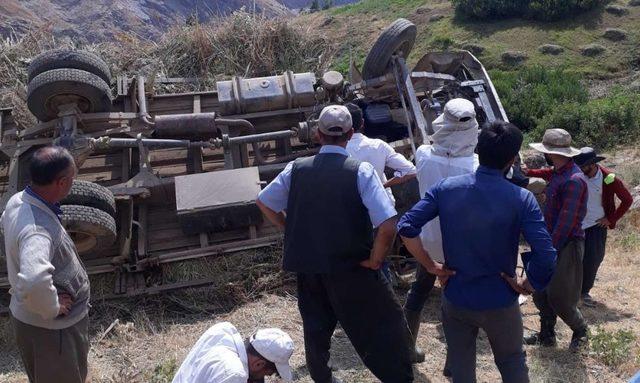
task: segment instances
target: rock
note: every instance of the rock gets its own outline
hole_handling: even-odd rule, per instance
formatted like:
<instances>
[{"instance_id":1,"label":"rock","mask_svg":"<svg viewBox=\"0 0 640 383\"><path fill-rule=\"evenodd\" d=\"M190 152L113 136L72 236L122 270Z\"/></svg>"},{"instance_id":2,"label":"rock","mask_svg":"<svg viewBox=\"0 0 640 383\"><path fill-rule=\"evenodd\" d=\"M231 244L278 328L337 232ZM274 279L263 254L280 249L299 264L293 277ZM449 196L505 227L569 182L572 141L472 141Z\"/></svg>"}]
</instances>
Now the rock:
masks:
<instances>
[{"instance_id":1,"label":"rock","mask_svg":"<svg viewBox=\"0 0 640 383\"><path fill-rule=\"evenodd\" d=\"M625 40L627 37L627 32L621 29L615 28L607 28L604 34L603 33L603 37L612 41L618 41Z\"/></svg>"},{"instance_id":2,"label":"rock","mask_svg":"<svg viewBox=\"0 0 640 383\"><path fill-rule=\"evenodd\" d=\"M527 187L527 189L533 193L534 194L542 194L545 190L547 185L545 180L540 178L533 177L529 179L529 183Z\"/></svg>"},{"instance_id":3,"label":"rock","mask_svg":"<svg viewBox=\"0 0 640 383\"><path fill-rule=\"evenodd\" d=\"M511 65L516 65L520 64L528 59L528 57L525 52L517 51L505 51L501 56L502 61L506 64Z\"/></svg>"},{"instance_id":4,"label":"rock","mask_svg":"<svg viewBox=\"0 0 640 383\"><path fill-rule=\"evenodd\" d=\"M327 17L322 23L320 26L321 27L325 27L333 23L334 22L334 18L332 17Z\"/></svg>"},{"instance_id":5,"label":"rock","mask_svg":"<svg viewBox=\"0 0 640 383\"><path fill-rule=\"evenodd\" d=\"M630 6L640 6L640 0L630 0L629 3Z\"/></svg>"},{"instance_id":6,"label":"rock","mask_svg":"<svg viewBox=\"0 0 640 383\"><path fill-rule=\"evenodd\" d=\"M630 89L633 91L640 92L640 79L633 81L630 85Z\"/></svg>"},{"instance_id":7,"label":"rock","mask_svg":"<svg viewBox=\"0 0 640 383\"><path fill-rule=\"evenodd\" d=\"M430 8L425 6L420 6L422 7L417 8L415 12L417 14L424 14L430 12L431 10Z\"/></svg>"},{"instance_id":8,"label":"rock","mask_svg":"<svg viewBox=\"0 0 640 383\"><path fill-rule=\"evenodd\" d=\"M618 16L622 16L628 14L629 12L628 8L627 8L623 6L613 4L605 7L605 10L609 13Z\"/></svg>"},{"instance_id":9,"label":"rock","mask_svg":"<svg viewBox=\"0 0 640 383\"><path fill-rule=\"evenodd\" d=\"M562 46L551 44L543 44L545 45L541 45L538 49L541 53L546 54L557 55L563 52L564 52L564 48Z\"/></svg>"},{"instance_id":10,"label":"rock","mask_svg":"<svg viewBox=\"0 0 640 383\"><path fill-rule=\"evenodd\" d=\"M605 47L599 44L591 44L581 47L580 50L582 55L584 56L593 57L601 54L606 51Z\"/></svg>"},{"instance_id":11,"label":"rock","mask_svg":"<svg viewBox=\"0 0 640 383\"><path fill-rule=\"evenodd\" d=\"M462 49L466 50L470 52L475 55L480 55L484 52L485 48L481 45L474 43L467 43L462 46Z\"/></svg>"},{"instance_id":12,"label":"rock","mask_svg":"<svg viewBox=\"0 0 640 383\"><path fill-rule=\"evenodd\" d=\"M542 153L534 152L524 158L523 161L528 168L531 169L539 169L547 165L546 159Z\"/></svg>"},{"instance_id":13,"label":"rock","mask_svg":"<svg viewBox=\"0 0 640 383\"><path fill-rule=\"evenodd\" d=\"M436 22L445 18L445 16L441 14L438 14L431 16L429 19L430 22Z\"/></svg>"}]
</instances>

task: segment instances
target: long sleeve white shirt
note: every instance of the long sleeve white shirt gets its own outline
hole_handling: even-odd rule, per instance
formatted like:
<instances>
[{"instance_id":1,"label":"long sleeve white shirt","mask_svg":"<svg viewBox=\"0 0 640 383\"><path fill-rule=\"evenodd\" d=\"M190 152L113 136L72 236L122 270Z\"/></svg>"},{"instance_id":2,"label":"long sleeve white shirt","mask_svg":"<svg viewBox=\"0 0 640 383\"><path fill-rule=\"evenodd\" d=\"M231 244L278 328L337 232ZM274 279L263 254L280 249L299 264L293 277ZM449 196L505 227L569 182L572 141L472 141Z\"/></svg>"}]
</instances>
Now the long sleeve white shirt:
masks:
<instances>
[{"instance_id":1,"label":"long sleeve white shirt","mask_svg":"<svg viewBox=\"0 0 640 383\"><path fill-rule=\"evenodd\" d=\"M389 144L382 140L378 139L372 139L361 133L354 133L352 138L348 143L346 149L350 156L360 161L370 163L379 177L383 184L387 182L387 178L384 171L386 167L394 170L394 176L399 177L416 173L416 167L401 154L396 152ZM391 201L396 203L390 188L385 189Z\"/></svg>"}]
</instances>

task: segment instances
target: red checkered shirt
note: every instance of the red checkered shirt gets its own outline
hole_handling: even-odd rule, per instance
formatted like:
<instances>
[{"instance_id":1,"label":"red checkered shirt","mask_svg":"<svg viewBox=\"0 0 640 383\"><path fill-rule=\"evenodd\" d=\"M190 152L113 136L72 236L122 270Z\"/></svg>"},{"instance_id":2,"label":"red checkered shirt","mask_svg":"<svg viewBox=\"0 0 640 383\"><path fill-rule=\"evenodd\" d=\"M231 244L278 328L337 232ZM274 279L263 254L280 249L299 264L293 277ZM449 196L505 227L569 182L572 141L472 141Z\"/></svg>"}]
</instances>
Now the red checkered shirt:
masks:
<instances>
[{"instance_id":1,"label":"red checkered shirt","mask_svg":"<svg viewBox=\"0 0 640 383\"><path fill-rule=\"evenodd\" d=\"M561 168L554 171L546 190L546 204L544 214L545 220L549 231L552 235L553 245L559 252L569 240L576 238L584 238L584 231L582 228L582 222L586 214L587 207L588 193L587 185L584 179L584 175L578 166L572 160Z\"/></svg>"}]
</instances>

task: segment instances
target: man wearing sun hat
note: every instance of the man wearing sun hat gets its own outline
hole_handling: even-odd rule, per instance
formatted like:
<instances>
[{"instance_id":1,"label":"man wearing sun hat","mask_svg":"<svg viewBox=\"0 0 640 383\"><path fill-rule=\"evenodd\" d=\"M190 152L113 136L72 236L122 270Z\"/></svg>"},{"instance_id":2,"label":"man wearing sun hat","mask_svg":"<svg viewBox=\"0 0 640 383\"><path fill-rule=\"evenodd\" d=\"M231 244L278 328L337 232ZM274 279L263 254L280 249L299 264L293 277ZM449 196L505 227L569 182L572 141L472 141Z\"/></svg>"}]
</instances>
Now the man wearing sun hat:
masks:
<instances>
[{"instance_id":1,"label":"man wearing sun hat","mask_svg":"<svg viewBox=\"0 0 640 383\"><path fill-rule=\"evenodd\" d=\"M312 381L319 383L336 382L328 365L332 334L339 323L364 363L378 379L384 382L413 382L410 345L411 336L401 308L387 279L381 274L380 267L395 236L396 211L372 165L349 157L346 146L353 133L351 114L345 106L332 105L323 108L318 121L318 135L322 147L316 156L298 159L287 166L258 196L257 204L268 220L285 230L283 265L284 270L296 273L298 304L303 324L306 362ZM376 226L378 230L374 241L373 230Z\"/></svg>"},{"instance_id":2,"label":"man wearing sun hat","mask_svg":"<svg viewBox=\"0 0 640 383\"><path fill-rule=\"evenodd\" d=\"M583 261L585 245L585 235L581 224L587 212L588 191L584 176L579 167L574 162L572 158L580 154L579 150L571 146L572 139L570 134L562 129L549 129L545 133L541 143L530 144L531 148L544 154L547 162L553 165L553 171L548 178L544 216L548 229L552 236L553 245L558 251L556 270L547 288L534 294L534 301L540 312L541 324L540 332L525 338L525 344L539 344L546 347L556 345L555 327L557 315L574 331L569 349L576 351L587 342L587 325L578 307L583 279ZM535 171L529 171L528 175L536 176Z\"/></svg>"},{"instance_id":3,"label":"man wearing sun hat","mask_svg":"<svg viewBox=\"0 0 640 383\"><path fill-rule=\"evenodd\" d=\"M244 340L236 328L229 321L212 325L200 338L187 356L173 379L173 383L246 383L250 381L263 381L264 377L277 374L285 381L289 382L293 380L291 367L289 361L294 349L294 344L290 336L280 329L274 328L260 329L250 337Z\"/></svg>"}]
</instances>

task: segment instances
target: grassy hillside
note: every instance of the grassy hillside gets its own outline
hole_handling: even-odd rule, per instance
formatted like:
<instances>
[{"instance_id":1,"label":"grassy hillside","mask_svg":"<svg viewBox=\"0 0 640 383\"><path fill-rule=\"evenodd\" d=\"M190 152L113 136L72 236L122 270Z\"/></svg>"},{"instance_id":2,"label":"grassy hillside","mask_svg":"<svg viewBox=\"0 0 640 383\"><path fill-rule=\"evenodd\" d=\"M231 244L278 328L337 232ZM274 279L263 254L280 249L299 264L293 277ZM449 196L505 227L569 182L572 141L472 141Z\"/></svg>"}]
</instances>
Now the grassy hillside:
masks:
<instances>
[{"instance_id":1,"label":"grassy hillside","mask_svg":"<svg viewBox=\"0 0 640 383\"><path fill-rule=\"evenodd\" d=\"M609 78L627 75L634 69L640 69L640 7L628 6L626 0L618 0L617 4L626 6L629 14L621 16L610 14L602 7L569 20L547 23L519 19L501 20L493 22L474 22L457 19L449 0L362 0L361 2L316 14L303 16L298 22L326 34L340 45L340 54L334 67L345 70L350 50L359 63L363 62L368 49L380 31L390 22L399 17L405 17L418 25L418 38L410 59L413 63L429 50L457 49L473 43L485 49L479 57L488 68L510 69L501 60L501 55L507 51L522 51L529 57L523 65L562 66L593 78ZM599 44L605 47L605 52L593 58L581 55L581 48L589 44ZM627 32L627 39L617 42L603 38L607 28L618 28ZM538 48L544 44L561 45L565 51L557 56L542 54Z\"/></svg>"}]
</instances>

